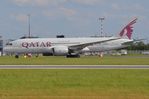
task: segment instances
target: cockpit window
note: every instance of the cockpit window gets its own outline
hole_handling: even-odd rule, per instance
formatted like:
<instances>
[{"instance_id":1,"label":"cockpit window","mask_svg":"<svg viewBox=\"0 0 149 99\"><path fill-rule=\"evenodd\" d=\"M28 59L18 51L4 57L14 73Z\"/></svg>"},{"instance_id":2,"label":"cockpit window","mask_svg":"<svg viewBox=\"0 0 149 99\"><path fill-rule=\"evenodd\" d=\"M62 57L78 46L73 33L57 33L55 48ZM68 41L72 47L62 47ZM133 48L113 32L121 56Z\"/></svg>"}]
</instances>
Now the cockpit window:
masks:
<instances>
[{"instance_id":1,"label":"cockpit window","mask_svg":"<svg viewBox=\"0 0 149 99\"><path fill-rule=\"evenodd\" d=\"M12 46L12 43L6 43L6 45Z\"/></svg>"}]
</instances>

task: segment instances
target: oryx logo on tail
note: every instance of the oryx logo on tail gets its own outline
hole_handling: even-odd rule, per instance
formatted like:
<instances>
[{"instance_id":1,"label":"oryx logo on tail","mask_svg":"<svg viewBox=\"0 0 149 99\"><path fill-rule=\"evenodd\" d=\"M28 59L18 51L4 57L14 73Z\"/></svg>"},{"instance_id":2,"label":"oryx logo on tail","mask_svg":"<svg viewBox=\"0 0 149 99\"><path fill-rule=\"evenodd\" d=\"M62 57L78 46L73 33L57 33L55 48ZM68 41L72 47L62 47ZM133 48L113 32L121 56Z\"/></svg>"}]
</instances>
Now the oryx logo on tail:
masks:
<instances>
[{"instance_id":1,"label":"oryx logo on tail","mask_svg":"<svg viewBox=\"0 0 149 99\"><path fill-rule=\"evenodd\" d=\"M134 20L130 22L127 26L125 26L119 34L120 38L121 37L127 36L129 40L130 39L131 39L132 34L133 30L133 26L132 25L136 23L137 18L134 19Z\"/></svg>"}]
</instances>

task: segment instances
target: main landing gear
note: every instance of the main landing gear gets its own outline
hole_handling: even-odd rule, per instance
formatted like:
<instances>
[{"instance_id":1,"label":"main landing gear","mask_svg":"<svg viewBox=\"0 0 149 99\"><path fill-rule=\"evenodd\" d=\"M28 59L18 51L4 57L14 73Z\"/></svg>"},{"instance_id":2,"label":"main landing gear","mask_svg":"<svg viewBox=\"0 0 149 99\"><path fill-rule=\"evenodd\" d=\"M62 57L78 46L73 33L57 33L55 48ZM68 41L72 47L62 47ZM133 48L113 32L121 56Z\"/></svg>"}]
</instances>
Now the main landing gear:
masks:
<instances>
[{"instance_id":1,"label":"main landing gear","mask_svg":"<svg viewBox=\"0 0 149 99\"><path fill-rule=\"evenodd\" d=\"M80 56L81 55L77 54L72 55L70 54L65 57L70 58L80 58Z\"/></svg>"}]
</instances>

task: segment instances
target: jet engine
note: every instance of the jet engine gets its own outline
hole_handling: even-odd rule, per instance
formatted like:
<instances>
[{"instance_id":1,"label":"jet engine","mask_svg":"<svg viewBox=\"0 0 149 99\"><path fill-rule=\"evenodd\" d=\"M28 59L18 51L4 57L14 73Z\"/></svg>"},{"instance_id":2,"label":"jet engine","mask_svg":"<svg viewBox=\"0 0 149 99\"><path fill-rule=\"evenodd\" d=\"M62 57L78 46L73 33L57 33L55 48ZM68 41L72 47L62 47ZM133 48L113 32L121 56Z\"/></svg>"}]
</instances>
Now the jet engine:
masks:
<instances>
[{"instance_id":1,"label":"jet engine","mask_svg":"<svg viewBox=\"0 0 149 99\"><path fill-rule=\"evenodd\" d=\"M57 46L53 48L52 47L53 53L53 55L61 56L66 55L68 55L69 51L68 47L66 46Z\"/></svg>"}]
</instances>

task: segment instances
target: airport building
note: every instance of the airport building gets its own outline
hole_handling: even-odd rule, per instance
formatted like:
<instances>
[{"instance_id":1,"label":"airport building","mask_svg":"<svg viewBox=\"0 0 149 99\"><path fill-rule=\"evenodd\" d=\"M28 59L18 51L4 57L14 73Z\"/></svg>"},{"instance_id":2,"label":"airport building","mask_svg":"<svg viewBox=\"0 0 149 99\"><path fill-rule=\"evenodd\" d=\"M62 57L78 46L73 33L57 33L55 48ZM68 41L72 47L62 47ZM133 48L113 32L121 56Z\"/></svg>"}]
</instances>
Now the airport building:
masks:
<instances>
[{"instance_id":1,"label":"airport building","mask_svg":"<svg viewBox=\"0 0 149 99\"><path fill-rule=\"evenodd\" d=\"M0 56L4 55L3 54L3 40L1 35L0 37Z\"/></svg>"}]
</instances>

